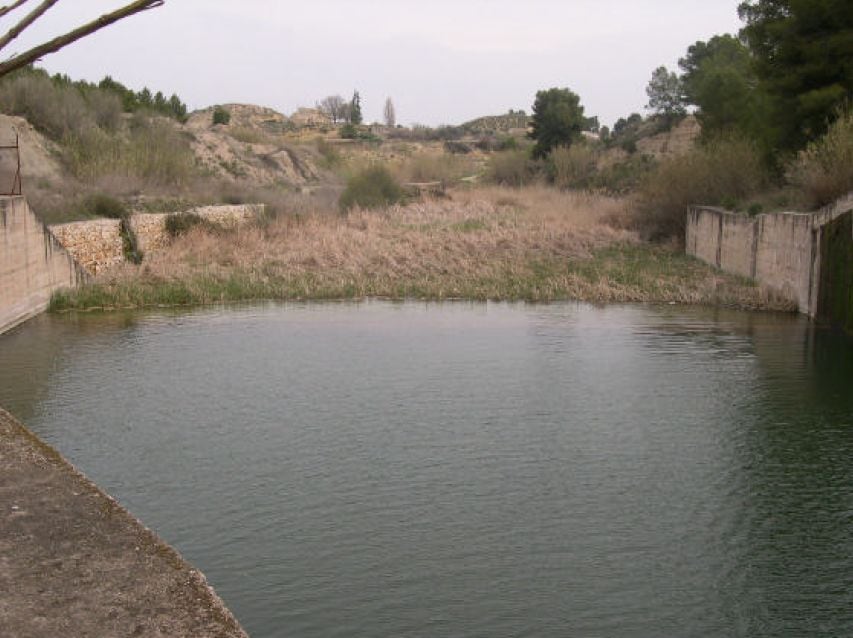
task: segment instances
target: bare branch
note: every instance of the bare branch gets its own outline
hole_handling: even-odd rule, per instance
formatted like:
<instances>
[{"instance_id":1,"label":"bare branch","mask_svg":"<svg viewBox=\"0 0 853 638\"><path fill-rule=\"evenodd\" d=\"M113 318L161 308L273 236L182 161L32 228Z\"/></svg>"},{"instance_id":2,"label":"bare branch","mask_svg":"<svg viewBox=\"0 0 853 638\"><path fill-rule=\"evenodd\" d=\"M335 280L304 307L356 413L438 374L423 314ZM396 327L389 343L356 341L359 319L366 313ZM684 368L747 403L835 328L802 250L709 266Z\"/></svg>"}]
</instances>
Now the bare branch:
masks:
<instances>
[{"instance_id":1,"label":"bare branch","mask_svg":"<svg viewBox=\"0 0 853 638\"><path fill-rule=\"evenodd\" d=\"M18 0L12 4L6 6L0 7L0 17L1 17L12 11L13 11L30 0Z\"/></svg>"},{"instance_id":2,"label":"bare branch","mask_svg":"<svg viewBox=\"0 0 853 638\"><path fill-rule=\"evenodd\" d=\"M101 16L97 19L81 26L67 33L35 47L0 64L0 77L20 68L29 65L47 54L55 52L72 43L126 17L163 5L166 0L136 0L115 11Z\"/></svg>"},{"instance_id":3,"label":"bare branch","mask_svg":"<svg viewBox=\"0 0 853 638\"><path fill-rule=\"evenodd\" d=\"M22 32L59 0L44 0L41 4L23 18L7 32L7 34L0 39L0 51L4 48Z\"/></svg>"}]
</instances>

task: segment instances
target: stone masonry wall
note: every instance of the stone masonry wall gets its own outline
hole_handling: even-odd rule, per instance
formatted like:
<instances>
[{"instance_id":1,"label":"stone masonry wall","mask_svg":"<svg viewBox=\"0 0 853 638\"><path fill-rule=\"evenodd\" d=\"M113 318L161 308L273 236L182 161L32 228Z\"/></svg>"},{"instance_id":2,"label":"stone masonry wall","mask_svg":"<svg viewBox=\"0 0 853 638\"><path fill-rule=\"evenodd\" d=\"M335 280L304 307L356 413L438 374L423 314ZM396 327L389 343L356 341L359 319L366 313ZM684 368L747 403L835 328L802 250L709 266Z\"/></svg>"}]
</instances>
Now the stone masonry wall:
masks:
<instances>
[{"instance_id":1,"label":"stone masonry wall","mask_svg":"<svg viewBox=\"0 0 853 638\"><path fill-rule=\"evenodd\" d=\"M120 221L111 219L98 219L56 225L49 227L62 244L80 265L89 273L96 274L124 262L123 243L120 231ZM166 219L172 213L138 213L131 216L130 226L137 238L139 247L143 254L162 249L168 245L170 239L165 229ZM235 226L256 218L263 213L264 206L254 204L201 207L187 211L198 215L209 221L226 227Z\"/></svg>"},{"instance_id":2,"label":"stone masonry wall","mask_svg":"<svg viewBox=\"0 0 853 638\"><path fill-rule=\"evenodd\" d=\"M46 309L53 292L64 287L74 287L86 276L56 239L32 212L23 197L0 197L0 334Z\"/></svg>"},{"instance_id":3,"label":"stone masonry wall","mask_svg":"<svg viewBox=\"0 0 853 638\"><path fill-rule=\"evenodd\" d=\"M165 229L166 219L170 214L144 213L133 214L131 221L131 227L136 235L141 251L145 253L165 248L168 244L170 239ZM225 227L234 227L238 225L257 218L263 213L264 206L257 205L231 205L199 207L188 211L199 216L212 223Z\"/></svg>"},{"instance_id":4,"label":"stone masonry wall","mask_svg":"<svg viewBox=\"0 0 853 638\"><path fill-rule=\"evenodd\" d=\"M124 262L122 238L120 232L120 221L116 219L97 219L54 225L50 226L50 230L64 247L85 270L92 274L96 274L107 268Z\"/></svg>"}]
</instances>

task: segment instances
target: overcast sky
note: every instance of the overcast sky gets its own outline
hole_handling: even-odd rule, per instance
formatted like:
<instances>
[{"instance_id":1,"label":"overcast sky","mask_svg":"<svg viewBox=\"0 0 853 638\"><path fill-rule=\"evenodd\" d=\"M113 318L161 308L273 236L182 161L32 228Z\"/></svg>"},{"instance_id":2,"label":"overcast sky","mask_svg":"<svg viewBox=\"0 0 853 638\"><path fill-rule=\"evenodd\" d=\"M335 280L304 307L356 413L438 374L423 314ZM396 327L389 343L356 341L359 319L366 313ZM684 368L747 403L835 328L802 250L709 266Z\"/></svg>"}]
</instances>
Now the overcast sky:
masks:
<instances>
[{"instance_id":1,"label":"overcast sky","mask_svg":"<svg viewBox=\"0 0 853 638\"><path fill-rule=\"evenodd\" d=\"M145 86L181 97L191 109L227 102L256 103L289 113L301 106L312 106L325 95L340 94L349 100L354 89L360 90L366 121L381 120L385 97L392 96L400 123L452 124L521 107L529 112L537 90L557 86L570 88L579 94L588 115L598 115L604 125L634 111L642 111L646 102L645 87L654 68L662 64L674 69L689 44L722 33L735 33L740 27L736 0L308 0L297 2L268 0L167 0L165 6L126 19L43 60L46 69L95 82L107 74L137 90ZM62 0L8 49L15 52L124 4L121 0ZM8 15L1 26L5 32L11 19Z\"/></svg>"}]
</instances>

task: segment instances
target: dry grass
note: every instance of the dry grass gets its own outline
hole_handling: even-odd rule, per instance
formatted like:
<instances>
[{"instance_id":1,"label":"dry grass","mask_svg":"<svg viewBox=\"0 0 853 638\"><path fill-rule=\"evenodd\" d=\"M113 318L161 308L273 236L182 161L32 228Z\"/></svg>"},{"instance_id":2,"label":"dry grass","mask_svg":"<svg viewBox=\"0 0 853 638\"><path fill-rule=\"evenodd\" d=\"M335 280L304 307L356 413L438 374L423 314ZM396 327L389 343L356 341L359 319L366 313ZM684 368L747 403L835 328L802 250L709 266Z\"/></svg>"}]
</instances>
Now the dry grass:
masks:
<instances>
[{"instance_id":1,"label":"dry grass","mask_svg":"<svg viewBox=\"0 0 853 638\"><path fill-rule=\"evenodd\" d=\"M378 297L443 299L447 298L537 300L577 299L595 301L671 301L691 303L720 303L745 307L777 307L748 282L722 275L670 248L640 243L635 233L611 226L606 221L626 207L624 201L586 194L561 193L547 188L520 189L489 188L455 192L452 200L429 201L375 211L356 210L345 216L323 213L281 217L263 227L246 227L229 234L211 234L196 229L175 240L168 252L149 255L141 267L128 266L102 275L94 284L53 300L55 309L201 303L252 298L306 299Z\"/></svg>"}]
</instances>

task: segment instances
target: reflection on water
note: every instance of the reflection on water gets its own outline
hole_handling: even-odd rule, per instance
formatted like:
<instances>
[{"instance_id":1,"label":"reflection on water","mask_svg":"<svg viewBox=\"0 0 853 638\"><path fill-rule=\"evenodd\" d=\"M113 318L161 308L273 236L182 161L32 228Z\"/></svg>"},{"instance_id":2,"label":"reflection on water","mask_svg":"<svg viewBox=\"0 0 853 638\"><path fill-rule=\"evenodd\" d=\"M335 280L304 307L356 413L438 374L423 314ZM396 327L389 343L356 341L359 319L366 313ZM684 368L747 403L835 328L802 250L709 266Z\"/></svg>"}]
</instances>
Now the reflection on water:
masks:
<instances>
[{"instance_id":1,"label":"reflection on water","mask_svg":"<svg viewBox=\"0 0 853 638\"><path fill-rule=\"evenodd\" d=\"M0 338L0 400L202 569L252 636L488 636L525 635L548 636L853 636L853 341L816 330L799 317L671 307L631 306L365 303L252 306L178 313L42 317Z\"/></svg>"}]
</instances>

